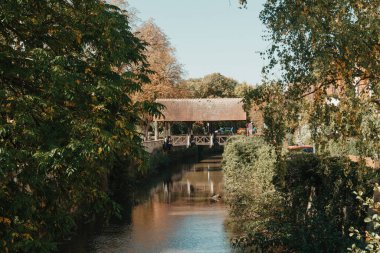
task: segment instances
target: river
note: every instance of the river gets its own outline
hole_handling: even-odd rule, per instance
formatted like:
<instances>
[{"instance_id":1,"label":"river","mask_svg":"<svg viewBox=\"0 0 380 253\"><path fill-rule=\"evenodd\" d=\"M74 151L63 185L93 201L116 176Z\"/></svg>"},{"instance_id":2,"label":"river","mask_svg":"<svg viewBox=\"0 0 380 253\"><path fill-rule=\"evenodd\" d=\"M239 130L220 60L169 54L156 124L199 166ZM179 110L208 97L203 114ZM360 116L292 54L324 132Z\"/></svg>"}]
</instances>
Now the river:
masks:
<instances>
[{"instance_id":1,"label":"river","mask_svg":"<svg viewBox=\"0 0 380 253\"><path fill-rule=\"evenodd\" d=\"M106 226L99 232L93 235L85 237L81 240L72 243L65 249L63 253L107 253L111 252L120 253L231 253L229 234L225 227L224 223L227 213L226 207L222 199L218 197L223 195L223 174L221 170L221 156L212 156L197 163L177 165L182 167L172 171L181 171L167 177L149 189L145 189L141 196L146 195L141 203L132 208L130 219L123 222Z\"/></svg>"}]
</instances>

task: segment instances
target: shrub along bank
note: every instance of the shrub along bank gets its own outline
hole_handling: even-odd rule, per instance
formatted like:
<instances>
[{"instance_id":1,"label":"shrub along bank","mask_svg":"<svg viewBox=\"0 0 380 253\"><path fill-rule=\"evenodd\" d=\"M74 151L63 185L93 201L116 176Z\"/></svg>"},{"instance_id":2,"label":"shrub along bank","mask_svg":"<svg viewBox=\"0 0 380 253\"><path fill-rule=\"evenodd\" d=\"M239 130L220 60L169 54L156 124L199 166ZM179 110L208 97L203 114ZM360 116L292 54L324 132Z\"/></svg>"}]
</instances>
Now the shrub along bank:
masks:
<instances>
[{"instance_id":1,"label":"shrub along bank","mask_svg":"<svg viewBox=\"0 0 380 253\"><path fill-rule=\"evenodd\" d=\"M226 146L223 155L223 166L225 182L225 197L227 202L230 206L230 216L232 220L243 232L254 231L259 231L265 228L266 224L266 220L259 217L268 216L261 212L266 212L264 206L269 205L277 206L274 199L275 189L272 180L274 174L275 156L272 148L261 139L249 139L238 136L231 139Z\"/></svg>"},{"instance_id":2,"label":"shrub along bank","mask_svg":"<svg viewBox=\"0 0 380 253\"><path fill-rule=\"evenodd\" d=\"M350 225L364 230L365 226L363 221L368 211L359 202L353 192L363 192L363 196L372 196L373 192L372 188L375 180L379 179L379 173L343 158L318 156L313 154L289 154L283 157L281 161L276 162L273 153L273 148L260 139L235 139L225 147L223 168L225 172L226 196L229 204L233 225L244 235L235 241L236 246L243 248L258 245L267 252L306 252L311 253L330 252L346 252L351 243L349 235Z\"/></svg>"}]
</instances>

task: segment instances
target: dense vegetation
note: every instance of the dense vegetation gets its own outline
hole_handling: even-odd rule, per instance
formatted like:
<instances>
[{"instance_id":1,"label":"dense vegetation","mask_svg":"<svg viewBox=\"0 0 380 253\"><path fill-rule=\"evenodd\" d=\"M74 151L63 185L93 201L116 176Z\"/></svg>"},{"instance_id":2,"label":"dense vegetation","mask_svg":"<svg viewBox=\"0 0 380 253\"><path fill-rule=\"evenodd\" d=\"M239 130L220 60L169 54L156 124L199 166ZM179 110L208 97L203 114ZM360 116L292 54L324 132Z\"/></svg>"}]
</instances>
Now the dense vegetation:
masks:
<instances>
[{"instance_id":1,"label":"dense vegetation","mask_svg":"<svg viewBox=\"0 0 380 253\"><path fill-rule=\"evenodd\" d=\"M143 54L144 45L131 31L126 13L116 7L99 0L69 1L21 1L5 0L0 2L0 201L0 252L49 252L56 248L56 242L69 234L79 221L87 222L96 217L107 217L118 211L118 205L111 200L107 188L107 179L114 169L127 170L132 162L138 167L145 158L140 139L135 127L140 120L141 113L157 113L156 106L144 101L132 102L131 95L140 90L141 84L148 81L146 60Z\"/></svg>"},{"instance_id":2,"label":"dense vegetation","mask_svg":"<svg viewBox=\"0 0 380 253\"><path fill-rule=\"evenodd\" d=\"M233 225L237 231L246 235L236 241L237 247L259 246L263 248L265 252L331 252L345 252L352 242L349 235L351 226L363 229L365 225L364 220L367 215L367 209L363 207L357 199L354 192L361 192L362 197L373 195L372 186L379 178L380 173L349 161L347 158L329 157L298 153L286 155L280 162L276 163L275 149L260 139L249 140L242 138L232 140L227 146L223 155L227 202L231 206L230 211Z\"/></svg>"},{"instance_id":3,"label":"dense vegetation","mask_svg":"<svg viewBox=\"0 0 380 253\"><path fill-rule=\"evenodd\" d=\"M344 252L348 242L348 227L351 223L359 230L350 233L360 239L357 243L367 245L359 248L352 247L352 252L378 252L379 239L375 232L378 227L377 215L364 220L374 223L368 232L361 222L365 215L360 213L361 207L350 192L360 189L369 196L375 181L371 180L371 169L349 162L346 157L353 154L377 160L380 158L380 111L380 87L379 40L380 36L379 1L352 1L348 0L306 1L267 0L259 17L267 28L266 38L272 44L263 55L268 60L268 64L263 70L267 80L271 80L271 74L281 69L281 78L267 83L248 93L246 100L247 104L255 103L264 112L265 140L273 146L277 155L274 181L277 191L284 200L284 218L281 235L285 235L289 240L284 244L297 252ZM284 157L283 146L285 139L304 127L309 129L310 136L309 140L316 148L317 156ZM313 194L310 208L312 211L309 215L304 209ZM367 205L377 208L379 204L369 198ZM239 0L242 5L248 7L249 1ZM323 185L317 192L317 185ZM266 240L269 233L263 233ZM316 192L310 195L310 189ZM291 230L295 226L299 231ZM377 173L372 178L378 178ZM298 210L295 205L302 208Z\"/></svg>"},{"instance_id":4,"label":"dense vegetation","mask_svg":"<svg viewBox=\"0 0 380 253\"><path fill-rule=\"evenodd\" d=\"M252 89L252 87L246 83L241 83L231 78L224 76L219 73L213 73L200 78L192 78L184 81L180 85L185 89L189 91L189 96L195 98L205 98L228 97L244 97L245 93Z\"/></svg>"},{"instance_id":5,"label":"dense vegetation","mask_svg":"<svg viewBox=\"0 0 380 253\"><path fill-rule=\"evenodd\" d=\"M284 132L289 132L300 121L300 115L304 115L310 126L313 141L320 152L327 148L327 143L331 138L344 143L347 138L356 138L359 151L368 154L377 160L380 156L379 144L380 140L380 64L379 58L380 46L379 42L380 34L379 1L354 1L348 0L304 1L272 0L266 2L260 16L267 29L266 39L271 42L271 47L263 53L270 63L263 69L269 78L271 72L281 69L281 79L276 81L276 87L269 85L262 89L261 102L267 102L269 118L275 118L277 123L273 131L276 136L284 136ZM277 113L286 110L288 113L287 117L278 118ZM244 4L250 1L240 0ZM305 104L305 97L310 103ZM253 93L250 98L256 97ZM279 101L273 104L273 100Z\"/></svg>"},{"instance_id":6,"label":"dense vegetation","mask_svg":"<svg viewBox=\"0 0 380 253\"><path fill-rule=\"evenodd\" d=\"M269 206L278 206L274 197L274 186L271 181L274 175L275 161L275 155L271 146L265 143L264 139L258 138L253 141L242 136L235 136L228 144L225 148L223 155L223 166L225 182L225 197L231 208L230 216L233 221L237 221L239 229L243 228L244 231L259 231L264 229L265 223L265 219L259 219L266 215L260 212L266 212Z\"/></svg>"},{"instance_id":7,"label":"dense vegetation","mask_svg":"<svg viewBox=\"0 0 380 253\"><path fill-rule=\"evenodd\" d=\"M159 106L152 101L159 97L238 97L246 95L246 103L255 103L264 111L265 139L246 140L237 138L227 145L224 157L227 198L233 220L246 235L238 244L258 244L268 250L282 249L299 252L343 252L349 245L349 231L358 237L358 245L363 243L364 219L367 210L359 205L358 198L374 209L378 207L371 198L373 184L378 178L378 173L346 159L346 154L355 154L380 159L380 126L379 1L358 1L342 0L310 1L268 0L260 17L269 30L268 37L273 43L266 53L270 63L263 71L269 74L280 65L282 78L254 90L220 74L213 74L197 79L182 80L183 71L165 34L150 20L132 32L129 14L102 0L74 0L24 1L2 0L0 7L0 252L49 252L56 249L56 242L68 236L80 221L86 223L97 217L108 218L119 211L119 205L110 198L124 181L134 175L134 168L143 168L146 158L136 126L141 124L147 132L152 115L159 114ZM318 155L285 155L282 149L285 137L294 132L305 123L311 131L310 138L317 148ZM367 233L368 245L376 248L379 240L376 234ZM377 215L366 219L376 230L379 226ZM372 252L372 248L361 251L353 248L352 252ZM352 225L359 230L349 229Z\"/></svg>"}]
</instances>

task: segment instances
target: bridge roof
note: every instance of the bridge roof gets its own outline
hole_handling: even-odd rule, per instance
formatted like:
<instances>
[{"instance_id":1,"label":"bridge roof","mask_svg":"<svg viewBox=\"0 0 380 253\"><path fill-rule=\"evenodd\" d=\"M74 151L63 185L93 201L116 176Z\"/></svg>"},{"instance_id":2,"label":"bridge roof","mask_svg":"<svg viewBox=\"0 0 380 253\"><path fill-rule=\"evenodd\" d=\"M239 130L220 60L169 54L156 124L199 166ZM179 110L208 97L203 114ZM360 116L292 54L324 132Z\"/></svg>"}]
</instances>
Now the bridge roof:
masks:
<instances>
[{"instance_id":1,"label":"bridge roof","mask_svg":"<svg viewBox=\"0 0 380 253\"><path fill-rule=\"evenodd\" d=\"M206 99L158 99L155 101L162 104L166 107L163 111L164 118L155 119L158 121L176 122L215 121L246 121L246 113L243 109L243 103L241 98L208 98Z\"/></svg>"}]
</instances>

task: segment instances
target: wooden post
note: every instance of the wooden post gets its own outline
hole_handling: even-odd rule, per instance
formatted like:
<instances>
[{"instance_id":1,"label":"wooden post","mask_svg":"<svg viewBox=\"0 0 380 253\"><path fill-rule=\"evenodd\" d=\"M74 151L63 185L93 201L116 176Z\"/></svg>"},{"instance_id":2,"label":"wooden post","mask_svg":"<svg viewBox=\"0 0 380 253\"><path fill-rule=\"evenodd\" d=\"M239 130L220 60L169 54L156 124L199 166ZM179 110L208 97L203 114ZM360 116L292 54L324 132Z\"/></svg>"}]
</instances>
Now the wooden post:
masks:
<instances>
[{"instance_id":1,"label":"wooden post","mask_svg":"<svg viewBox=\"0 0 380 253\"><path fill-rule=\"evenodd\" d=\"M158 122L156 121L154 121L154 140L157 141L158 139Z\"/></svg>"},{"instance_id":2,"label":"wooden post","mask_svg":"<svg viewBox=\"0 0 380 253\"><path fill-rule=\"evenodd\" d=\"M213 134L211 134L210 137L210 147L214 146L213 145Z\"/></svg>"},{"instance_id":3,"label":"wooden post","mask_svg":"<svg viewBox=\"0 0 380 253\"><path fill-rule=\"evenodd\" d=\"M171 122L168 122L168 136L171 136Z\"/></svg>"},{"instance_id":4,"label":"wooden post","mask_svg":"<svg viewBox=\"0 0 380 253\"><path fill-rule=\"evenodd\" d=\"M189 148L191 144L190 141L190 137L191 137L188 133L187 138L187 145L186 143L187 148Z\"/></svg>"},{"instance_id":5,"label":"wooden post","mask_svg":"<svg viewBox=\"0 0 380 253\"><path fill-rule=\"evenodd\" d=\"M164 137L165 139L168 135L168 131L167 128L168 123L166 122L164 122Z\"/></svg>"}]
</instances>

